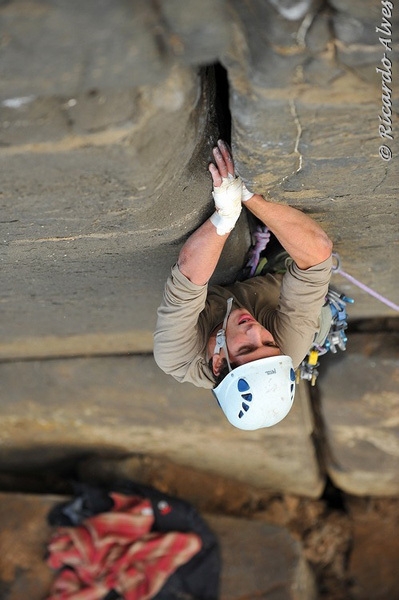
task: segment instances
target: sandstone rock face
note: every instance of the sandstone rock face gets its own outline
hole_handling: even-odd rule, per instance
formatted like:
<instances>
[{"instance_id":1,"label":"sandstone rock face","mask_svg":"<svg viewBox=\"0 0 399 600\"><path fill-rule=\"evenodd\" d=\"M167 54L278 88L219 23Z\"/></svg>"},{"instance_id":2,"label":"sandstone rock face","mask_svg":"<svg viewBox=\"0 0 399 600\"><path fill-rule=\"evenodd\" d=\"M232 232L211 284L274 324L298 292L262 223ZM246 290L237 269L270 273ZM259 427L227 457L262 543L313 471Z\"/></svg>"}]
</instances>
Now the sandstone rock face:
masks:
<instances>
[{"instance_id":1,"label":"sandstone rock face","mask_svg":"<svg viewBox=\"0 0 399 600\"><path fill-rule=\"evenodd\" d=\"M385 162L378 157L381 75L376 73L384 49L376 36L371 40L376 64L370 65L370 52L348 27L353 19L375 29L383 17L380 3L332 2L331 8L318 2L232 2L186 3L184 12L177 2L159 2L157 8L145 2L95 4L25 3L17 0L2 5L4 44L1 67L2 128L1 137L3 233L6 255L4 267L6 323L1 339L7 343L53 335L66 337L84 332L125 331L126 312L145 296L160 295L168 266L178 253L174 248L161 266L153 248L172 242L177 244L211 212L210 183L206 168L221 116L230 110L237 167L252 188L312 213L326 227L343 259L346 270L397 302L397 263L393 256L396 231L393 206L397 185L396 140L392 141L393 160ZM337 276L337 284L356 299L352 317L392 314L390 310ZM218 60L227 68L230 104L215 111L215 83L208 65ZM359 54L356 65L367 70L369 77L353 74L338 57L343 44ZM122 271L128 262L140 262L157 282L151 286L140 271L133 274L135 285L120 286L132 270ZM235 265L240 264L249 238L239 228L233 248ZM152 330L154 302L141 318L141 329ZM17 264L23 286L16 285L12 274ZM222 280L234 278L231 260ZM363 251L370 238L374 240L372 252ZM397 16L389 20L394 32ZM86 308L94 303L90 317ZM393 36L392 59L396 52Z\"/></svg>"},{"instance_id":2,"label":"sandstone rock face","mask_svg":"<svg viewBox=\"0 0 399 600\"><path fill-rule=\"evenodd\" d=\"M28 347L38 342L52 353L50 336L66 337L98 334L98 345L102 346L101 335L108 333L116 336L130 330L131 350L140 350L133 345L137 330L151 335L164 281L177 256L176 249L164 246L167 242L179 240L209 214L210 183L206 171L206 158L215 129L212 80L187 68L176 68L167 79L156 86L138 87L121 95L117 92L76 95L73 99L29 100L17 108L4 107L5 128L2 162L5 175L2 184L5 212L12 211L4 226L5 261L9 277L3 291L7 319L2 338L4 345L20 343L20 353L35 354L35 349ZM236 254L243 256L250 240L242 217L235 239L231 241L220 270L220 281L233 280L238 269ZM82 340L74 339L76 352L80 353ZM17 265L20 277L16 282L12 274ZM10 346L2 348L5 355L10 353ZM152 341L148 341L146 351L152 350Z\"/></svg>"},{"instance_id":3,"label":"sandstone rock face","mask_svg":"<svg viewBox=\"0 0 399 600\"><path fill-rule=\"evenodd\" d=\"M398 334L375 334L366 336L358 334L350 337L348 351L330 362L328 367L320 377L321 407L326 433L326 458L327 472L337 487L353 495L396 496L399 490L398 446L398 420L399 400L398 387L399 365L397 353Z\"/></svg>"},{"instance_id":4,"label":"sandstone rock face","mask_svg":"<svg viewBox=\"0 0 399 600\"><path fill-rule=\"evenodd\" d=\"M374 33L384 17L380 1L346 2L235 0L197 2L159 1L64 3L14 0L0 5L2 48L0 71L0 118L2 289L3 318L0 327L0 356L4 362L29 359L34 362L1 365L7 383L5 404L9 427L3 434L7 450L27 449L28 442L53 444L56 436L62 449L86 434L91 443L113 442L108 423L132 426L138 437L125 433L120 444L129 449L142 443L174 458L236 475L239 479L305 494L319 495L324 484L310 439L313 426L294 413L279 433L267 432L241 437L233 466L229 458L234 434L219 423L220 413L199 415L200 395L165 379L151 360L152 334L164 282L185 238L213 211L208 165L212 146L219 135L230 136L238 168L249 187L308 212L326 228L342 258L343 269L398 304L395 207L398 185L398 148L396 134L380 138L381 124L385 133L395 130L395 101L389 88L396 81L397 33L397 15L387 16L385 46ZM250 239L244 211L215 275L215 282L232 281L241 266ZM349 318L393 316L394 312L337 274L333 281L337 288L356 299ZM164 430L163 411L152 414L144 403L146 391L164 402L169 430ZM216 462L210 459L212 426L226 445ZM180 427L188 422L187 438L178 439L173 421L177 412ZM108 366L82 357L115 354ZM255 456L253 470L247 473L246 450ZM390 474L380 493L392 493ZM372 493L375 489L368 478L362 493ZM26 424L21 438L12 423ZM329 436L338 413L332 409ZM60 363L46 363L47 358L60 358ZM129 353L147 356L115 358ZM197 399L191 406L186 400L191 394Z\"/></svg>"},{"instance_id":5,"label":"sandstone rock face","mask_svg":"<svg viewBox=\"0 0 399 600\"><path fill-rule=\"evenodd\" d=\"M174 463L181 472L220 476L223 494L250 488L320 498L327 474L338 488L355 495L397 495L397 348L385 354L386 339L350 338L347 353L323 364L320 378L321 406L312 405L306 387L300 386L292 414L277 427L248 434L230 428L209 393L175 383L159 371L152 359L152 334L164 282L184 240L213 210L208 163L217 137L231 138L238 171L252 189L306 211L325 227L342 259L342 269L398 304L398 269L396 252L399 149L396 132L399 103L392 91L398 79L398 14L378 0L194 0L76 1L12 0L0 3L0 210L1 270L0 374L3 382L0 469L27 473L87 453L147 455L161 470ZM223 575L223 597L250 594L299 600L315 598L314 583L299 547L285 531L265 525L210 517L221 538L227 567ZM54 499L2 495L0 517L10 528L1 527L2 563L0 593L13 600L42 598L48 575L41 572L45 514ZM397 596L395 569L387 568L379 555L361 553L365 539L379 547L385 532L394 558L398 547L385 525L357 518L354 529L355 550L350 561L354 597L360 600L381 586L381 599ZM219 283L233 282L251 240L244 210L213 279ZM337 289L356 299L349 319L395 316L395 312L337 274L332 277ZM329 528L313 546L322 549L314 563L332 551ZM388 573L383 590L378 572Z\"/></svg>"},{"instance_id":6,"label":"sandstone rock face","mask_svg":"<svg viewBox=\"0 0 399 600\"><path fill-rule=\"evenodd\" d=\"M373 2L373 12L360 3L341 2L332 16L328 8L311 9L303 20L289 21L275 15L268 4L253 1L249 12L242 4L234 36L234 42L223 57L229 75L233 138L239 170L250 187L261 192L268 191L272 199L288 203L311 213L326 228L343 260L343 269L397 303L397 290L393 284L398 274L393 254L396 220L392 212L398 183L397 142L379 137L380 115L386 123L384 131L390 131L394 115L392 89L382 89L383 79L394 79L397 66L397 48L392 40L391 50L386 52L392 64L385 75L376 72L376 68L385 69L381 63L386 49L375 36L375 28L381 24L381 4ZM347 294L356 298L356 303L350 312L353 317L392 314L392 311L337 275L334 283ZM352 16L359 19L368 36L374 18L372 45L359 46L357 38L349 34L342 43L338 34L331 36L331 26L338 19L347 24ZM379 146L387 142L394 155L389 162L378 157ZM369 240L382 239L381 231L388 245L373 243L372 252L367 251ZM389 20L394 29L397 16Z\"/></svg>"},{"instance_id":7,"label":"sandstone rock face","mask_svg":"<svg viewBox=\"0 0 399 600\"><path fill-rule=\"evenodd\" d=\"M221 598L246 597L266 597L275 595L282 600L312 600L317 598L314 578L302 554L300 547L282 528L247 520L224 517L208 517L208 522L220 539L222 559L225 568L222 576L221 587ZM252 552L254 548L260 549L257 553Z\"/></svg>"},{"instance_id":8,"label":"sandstone rock face","mask_svg":"<svg viewBox=\"0 0 399 600\"><path fill-rule=\"evenodd\" d=\"M352 581L351 594L354 600L361 600L368 597L372 597L381 600L389 600L398 596L399 588L396 567L399 557L399 542L396 534L398 519L398 509L397 498L382 500L378 498L372 499L365 499L353 498L349 504L349 510L353 524L353 549L350 556L349 565L350 576Z\"/></svg>"},{"instance_id":9,"label":"sandstone rock face","mask_svg":"<svg viewBox=\"0 0 399 600\"><path fill-rule=\"evenodd\" d=\"M52 580L54 575L44 562L46 546L52 531L46 520L48 512L60 498L52 496L44 496L0 493L0 522L1 526L0 549L2 558L0 568L0 591L1 597L11 600L21 600L25 598L31 598L37 600L44 598L48 592Z\"/></svg>"},{"instance_id":10,"label":"sandstone rock face","mask_svg":"<svg viewBox=\"0 0 399 600\"><path fill-rule=\"evenodd\" d=\"M301 386L296 395L295 405L288 417L275 427L248 433L235 429L227 421L210 392L172 381L164 374L160 375L152 357L121 357L42 361L0 365L6 394L3 409L2 447L0 453L0 468L7 470L23 465L25 471L43 464L53 465L67 453L82 456L89 452L116 453L136 453L167 458L175 463L227 477L259 488L292 492L309 497L318 497L324 486L312 440L313 425L306 388Z\"/></svg>"}]
</instances>

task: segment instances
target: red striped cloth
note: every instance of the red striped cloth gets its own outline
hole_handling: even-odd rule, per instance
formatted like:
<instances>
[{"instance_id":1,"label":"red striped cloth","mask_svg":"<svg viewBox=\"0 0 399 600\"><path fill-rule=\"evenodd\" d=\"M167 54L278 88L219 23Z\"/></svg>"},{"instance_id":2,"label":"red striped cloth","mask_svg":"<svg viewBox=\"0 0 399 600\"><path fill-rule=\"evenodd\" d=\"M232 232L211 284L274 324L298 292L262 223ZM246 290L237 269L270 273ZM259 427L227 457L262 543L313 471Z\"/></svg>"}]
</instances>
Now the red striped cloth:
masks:
<instances>
[{"instance_id":1,"label":"red striped cloth","mask_svg":"<svg viewBox=\"0 0 399 600\"><path fill-rule=\"evenodd\" d=\"M100 514L87 519L79 527L59 527L49 543L49 556L47 561L50 567L61 570L55 580L47 600L102 600L110 590L114 589L126 600L147 600L157 594L171 574L180 566L190 560L201 548L201 538L195 534L174 532L162 533L150 532L154 519L150 501L141 498L112 493L114 508L109 512Z\"/></svg>"}]
</instances>

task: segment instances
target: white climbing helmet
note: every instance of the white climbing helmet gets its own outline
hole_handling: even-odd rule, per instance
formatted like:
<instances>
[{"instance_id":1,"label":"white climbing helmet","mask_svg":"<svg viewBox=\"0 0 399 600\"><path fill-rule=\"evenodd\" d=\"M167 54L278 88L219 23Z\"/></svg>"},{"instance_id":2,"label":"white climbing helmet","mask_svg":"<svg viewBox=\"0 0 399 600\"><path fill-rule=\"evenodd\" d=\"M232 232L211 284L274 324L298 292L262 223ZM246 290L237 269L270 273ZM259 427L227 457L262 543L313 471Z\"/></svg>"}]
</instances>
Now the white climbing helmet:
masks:
<instances>
[{"instance_id":1,"label":"white climbing helmet","mask_svg":"<svg viewBox=\"0 0 399 600\"><path fill-rule=\"evenodd\" d=\"M268 357L253 361L232 369L229 358L226 340L226 330L227 322L232 306L233 299L231 297L227 302L227 310L222 327L217 333L214 353L218 353L224 348L229 369L229 373L213 391L218 402L230 423L237 428L244 430L253 430L274 425L281 421L289 412L293 404L295 392L295 375L292 360L289 356L283 355Z\"/></svg>"},{"instance_id":2,"label":"white climbing helmet","mask_svg":"<svg viewBox=\"0 0 399 600\"><path fill-rule=\"evenodd\" d=\"M263 358L240 366L232 370L213 391L220 406L231 424L236 427L243 430L253 430L274 425L281 421L289 412L293 404L295 392L295 374L291 358L284 355Z\"/></svg>"}]
</instances>

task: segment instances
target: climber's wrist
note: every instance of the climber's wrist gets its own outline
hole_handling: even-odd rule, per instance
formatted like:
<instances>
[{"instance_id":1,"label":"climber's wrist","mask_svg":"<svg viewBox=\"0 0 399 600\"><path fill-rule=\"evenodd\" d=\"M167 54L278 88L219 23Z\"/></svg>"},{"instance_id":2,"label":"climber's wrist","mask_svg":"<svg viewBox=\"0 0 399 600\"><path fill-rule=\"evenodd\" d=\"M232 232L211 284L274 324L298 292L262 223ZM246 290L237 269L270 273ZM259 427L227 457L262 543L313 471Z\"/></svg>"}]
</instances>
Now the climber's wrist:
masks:
<instances>
[{"instance_id":1,"label":"climber's wrist","mask_svg":"<svg viewBox=\"0 0 399 600\"><path fill-rule=\"evenodd\" d=\"M232 213L228 214L223 214L219 211L215 211L210 218L211 222L214 226L218 235L222 236L232 231L240 215L241 211L241 207L237 212L237 210Z\"/></svg>"},{"instance_id":2,"label":"climber's wrist","mask_svg":"<svg viewBox=\"0 0 399 600\"><path fill-rule=\"evenodd\" d=\"M244 202L244 203L251 199L255 194L254 192L249 191L246 187L244 183L242 183L242 202Z\"/></svg>"}]
</instances>

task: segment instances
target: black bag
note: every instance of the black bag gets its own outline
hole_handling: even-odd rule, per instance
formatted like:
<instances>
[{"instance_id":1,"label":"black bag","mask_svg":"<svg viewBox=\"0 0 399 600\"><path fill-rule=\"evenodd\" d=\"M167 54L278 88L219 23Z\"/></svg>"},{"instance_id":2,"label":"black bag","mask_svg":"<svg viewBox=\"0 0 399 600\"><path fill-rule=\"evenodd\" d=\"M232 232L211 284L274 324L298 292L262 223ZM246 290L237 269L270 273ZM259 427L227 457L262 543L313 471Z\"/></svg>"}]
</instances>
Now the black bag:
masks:
<instances>
[{"instance_id":1,"label":"black bag","mask_svg":"<svg viewBox=\"0 0 399 600\"><path fill-rule=\"evenodd\" d=\"M185 501L165 494L149 486L142 485L129 480L124 480L113 484L107 489L79 483L75 485L75 498L71 501L59 504L52 509L48 516L50 526L77 526L89 517L110 510L114 504L108 493L112 491L126 495L138 496L150 500L154 514L153 531L164 532L174 531L196 533L202 540L202 549L186 563L178 568L169 578L153 600L218 600L221 564L219 545L216 537L192 505ZM115 600L121 597L112 590L103 600Z\"/></svg>"}]
</instances>

